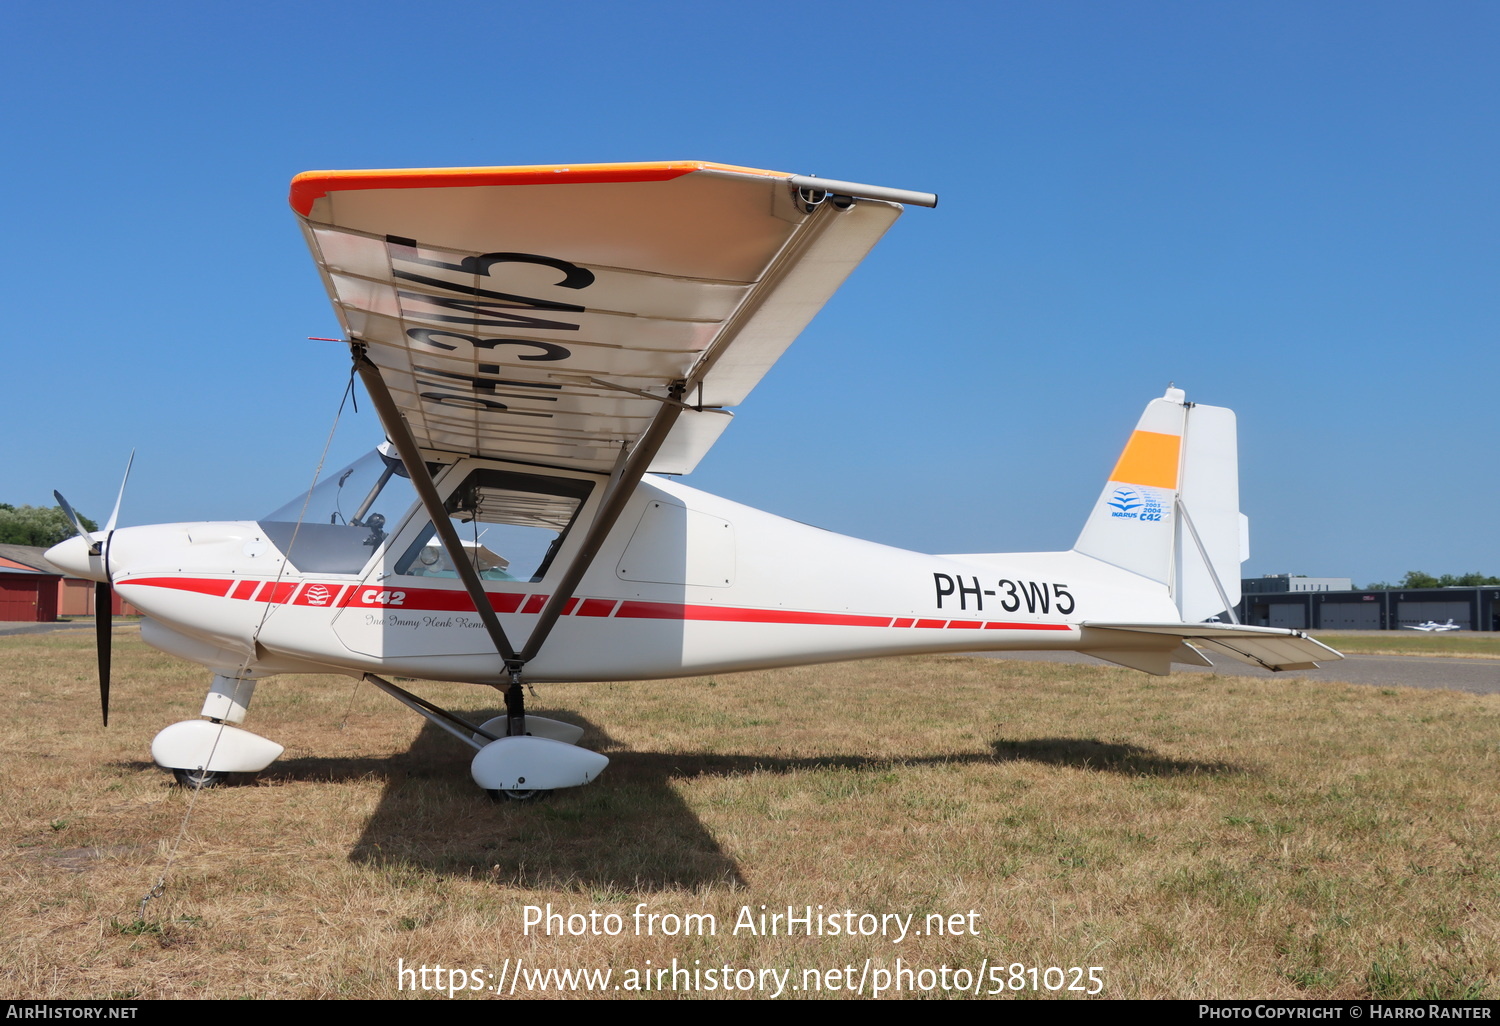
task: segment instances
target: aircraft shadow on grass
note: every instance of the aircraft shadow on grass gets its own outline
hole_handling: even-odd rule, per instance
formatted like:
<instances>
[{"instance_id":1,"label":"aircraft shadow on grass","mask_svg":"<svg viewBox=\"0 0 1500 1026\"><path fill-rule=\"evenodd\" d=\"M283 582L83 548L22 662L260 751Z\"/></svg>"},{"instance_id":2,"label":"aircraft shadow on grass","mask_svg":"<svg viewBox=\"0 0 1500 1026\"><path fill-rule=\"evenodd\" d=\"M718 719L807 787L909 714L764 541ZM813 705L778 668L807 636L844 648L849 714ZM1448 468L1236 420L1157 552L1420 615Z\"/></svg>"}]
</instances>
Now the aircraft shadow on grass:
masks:
<instances>
[{"instance_id":1,"label":"aircraft shadow on grass","mask_svg":"<svg viewBox=\"0 0 1500 1026\"><path fill-rule=\"evenodd\" d=\"M350 854L351 861L394 869L406 868L494 881L502 885L543 888L581 887L612 892L665 887L742 886L745 882L736 864L671 787L671 780L703 772L692 759L631 752L573 711L535 707L528 712L585 726L582 744L612 757L600 785L567 789L536 802L498 801L475 789L468 768L474 752L428 721L406 752L383 758L283 758L261 775L262 779L327 780L374 776L384 778L385 790ZM476 724L505 713L498 708L464 714Z\"/></svg>"},{"instance_id":2,"label":"aircraft shadow on grass","mask_svg":"<svg viewBox=\"0 0 1500 1026\"><path fill-rule=\"evenodd\" d=\"M1140 746L1080 738L996 739L989 752L900 758L842 755L800 758L781 756L632 752L570 710L538 709L533 713L583 724L588 730L582 743L610 754L611 763L598 785L562 791L541 802L497 802L474 790L468 770L471 751L428 722L406 752L384 757L305 757L280 760L261 775L262 780L340 781L372 777L385 780L385 791L349 855L352 861L393 870L408 869L492 880L501 885L541 888L584 888L616 894L643 889L746 885L742 870L675 790L673 782L705 776L742 776L836 769L881 771L890 767L1021 761L1136 776L1218 775L1245 771L1236 764L1169 759ZM476 723L502 712L497 709L471 714Z\"/></svg>"},{"instance_id":3,"label":"aircraft shadow on grass","mask_svg":"<svg viewBox=\"0 0 1500 1026\"><path fill-rule=\"evenodd\" d=\"M536 714L581 723L588 731L582 743L610 755L612 762L597 786L565 790L539 803L496 802L474 791L467 771L471 753L438 727L427 723L406 753L384 759L292 759L274 765L267 774L285 779L338 779L375 774L386 778L386 789L350 856L353 861L390 867L402 866L529 887L581 886L613 892L665 887L742 886L747 882L742 870L673 787L674 782L704 776L743 776L833 769L878 770L892 766L1028 761L1129 775L1168 776L1243 772L1235 764L1169 759L1140 746L1074 738L994 741L991 752L894 759L845 754L809 758L631 751L571 710L535 709ZM499 709L473 714L476 722L500 713Z\"/></svg>"},{"instance_id":4,"label":"aircraft shadow on grass","mask_svg":"<svg viewBox=\"0 0 1500 1026\"><path fill-rule=\"evenodd\" d=\"M1146 748L1131 744L1102 742L1094 739L1068 738L1042 738L1019 741L999 739L992 744L996 761L1026 761L1135 776L1223 775L1245 772L1245 768L1231 763L1168 759Z\"/></svg>"}]
</instances>

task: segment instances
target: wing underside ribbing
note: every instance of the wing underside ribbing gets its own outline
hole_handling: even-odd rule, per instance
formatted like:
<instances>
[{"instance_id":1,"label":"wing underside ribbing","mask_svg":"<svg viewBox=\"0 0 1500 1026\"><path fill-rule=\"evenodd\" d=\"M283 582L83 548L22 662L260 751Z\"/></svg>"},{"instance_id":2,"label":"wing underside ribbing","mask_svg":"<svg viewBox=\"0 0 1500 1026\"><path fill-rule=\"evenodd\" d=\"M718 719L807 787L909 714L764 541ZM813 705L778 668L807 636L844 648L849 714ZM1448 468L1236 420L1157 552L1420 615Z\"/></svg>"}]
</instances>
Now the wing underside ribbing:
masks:
<instances>
[{"instance_id":1,"label":"wing underside ribbing","mask_svg":"<svg viewBox=\"0 0 1500 1026\"><path fill-rule=\"evenodd\" d=\"M310 172L294 180L291 199L348 338L363 344L421 446L430 451L504 458L581 470L607 471L647 428L663 401L688 405L650 469L670 473L688 473L731 420L724 407L739 404L900 214L901 205L871 198L835 203L797 192L789 175L713 164L686 163L374 172Z\"/></svg>"}]
</instances>

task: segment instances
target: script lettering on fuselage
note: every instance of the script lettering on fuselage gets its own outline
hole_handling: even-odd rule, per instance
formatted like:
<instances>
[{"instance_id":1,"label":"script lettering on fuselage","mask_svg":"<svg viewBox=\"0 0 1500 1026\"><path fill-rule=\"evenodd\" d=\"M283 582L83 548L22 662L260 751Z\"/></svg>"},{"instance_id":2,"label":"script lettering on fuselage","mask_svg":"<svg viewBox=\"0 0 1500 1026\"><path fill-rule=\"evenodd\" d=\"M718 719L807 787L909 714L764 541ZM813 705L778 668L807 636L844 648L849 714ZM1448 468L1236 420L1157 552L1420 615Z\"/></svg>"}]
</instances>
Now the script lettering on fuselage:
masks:
<instances>
[{"instance_id":1,"label":"script lettering on fuselage","mask_svg":"<svg viewBox=\"0 0 1500 1026\"><path fill-rule=\"evenodd\" d=\"M552 362L569 360L573 350L557 342L525 337L490 336L484 328L524 334L535 331L578 331L581 325L568 315L586 312L583 305L530 297L470 284L475 276L490 278L496 265L525 264L554 269L560 276L553 286L575 290L586 288L596 280L592 271L558 258L526 253L492 253L465 257L458 262L425 252L415 240L388 235L386 242L394 278L431 291L397 288L398 303L403 316L415 321L462 326L457 328L412 327L405 332L412 341L442 353L458 351L460 344L494 353L498 362L477 364L478 375L460 374L429 366L414 365L420 397L430 403L545 418L554 416L543 408L516 409L506 399L557 402L556 396L539 393L558 390L560 385L501 377L499 358L502 353L522 362ZM443 272L455 272L471 282L449 280Z\"/></svg>"},{"instance_id":2,"label":"script lettering on fuselage","mask_svg":"<svg viewBox=\"0 0 1500 1026\"><path fill-rule=\"evenodd\" d=\"M1023 609L1030 614L1055 612L1060 615L1070 615L1076 607L1075 599L1064 583L1003 579L982 582L978 576L953 575L933 572L937 609L944 609L945 598L951 604L956 597L959 610L984 612L986 598L991 599L991 611L997 607L1005 612L1014 613Z\"/></svg>"}]
</instances>

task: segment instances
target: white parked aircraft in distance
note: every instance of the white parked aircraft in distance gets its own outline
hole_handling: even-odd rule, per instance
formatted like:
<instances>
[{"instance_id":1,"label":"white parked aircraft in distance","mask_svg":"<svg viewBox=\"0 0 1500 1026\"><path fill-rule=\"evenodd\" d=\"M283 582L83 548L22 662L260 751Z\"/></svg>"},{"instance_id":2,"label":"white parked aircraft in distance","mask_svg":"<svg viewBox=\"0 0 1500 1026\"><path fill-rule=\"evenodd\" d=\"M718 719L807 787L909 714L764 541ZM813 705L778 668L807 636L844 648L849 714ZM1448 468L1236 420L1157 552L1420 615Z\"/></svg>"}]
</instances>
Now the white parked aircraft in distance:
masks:
<instances>
[{"instance_id":1,"label":"white parked aircraft in distance","mask_svg":"<svg viewBox=\"0 0 1500 1026\"><path fill-rule=\"evenodd\" d=\"M1155 674L1224 653L1276 669L1304 669L1340 655L1298 631L1199 621L1236 605L1247 542L1238 502L1235 417L1229 410L1193 404L1176 387L1150 402L1069 552L926 555L844 537L703 493L670 476L692 472L757 382L909 204L936 205L924 194L703 162L305 173L292 181L291 200L347 336L352 361L382 420L388 443L260 520L114 528L65 541L47 554L54 564L118 589L144 613L143 640L213 671L201 718L167 726L152 742L154 760L194 785L265 768L283 749L241 727L258 680L281 673L342 673L367 680L476 749L471 773L481 788L519 798L592 781L608 760L577 746L582 728L526 714L522 687L529 682L640 680L913 653L1066 648ZM507 715L472 724L380 676L473 682L503 691ZM108 618L101 620L101 700L108 715Z\"/></svg>"},{"instance_id":2,"label":"white parked aircraft in distance","mask_svg":"<svg viewBox=\"0 0 1500 1026\"><path fill-rule=\"evenodd\" d=\"M1411 629L1426 632L1445 632L1463 630L1462 626L1455 623L1450 617L1445 623L1440 624L1431 620L1415 625L1404 625L1406 629Z\"/></svg>"}]
</instances>

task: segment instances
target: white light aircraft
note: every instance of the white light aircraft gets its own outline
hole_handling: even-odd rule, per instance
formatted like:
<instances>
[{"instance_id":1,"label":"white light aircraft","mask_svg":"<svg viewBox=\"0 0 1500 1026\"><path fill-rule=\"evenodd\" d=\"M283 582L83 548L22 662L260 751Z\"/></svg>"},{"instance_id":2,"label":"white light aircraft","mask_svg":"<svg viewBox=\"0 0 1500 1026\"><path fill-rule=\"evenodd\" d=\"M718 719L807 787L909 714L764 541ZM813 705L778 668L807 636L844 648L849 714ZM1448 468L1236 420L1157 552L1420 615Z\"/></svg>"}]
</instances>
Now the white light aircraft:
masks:
<instances>
[{"instance_id":1,"label":"white light aircraft","mask_svg":"<svg viewBox=\"0 0 1500 1026\"><path fill-rule=\"evenodd\" d=\"M594 780L608 759L578 746L582 728L525 713L523 688L530 682L642 680L902 654L1008 650L1075 650L1155 674L1225 653L1274 669L1304 669L1340 655L1297 631L1201 621L1235 606L1247 543L1238 503L1235 417L1229 410L1189 403L1176 387L1150 402L1069 552L929 556L837 535L694 490L669 475L689 474L730 422L730 414L909 204L936 205L931 195L695 161L670 163L303 173L289 195L388 439L375 451L259 521L190 523L84 531L47 553L54 564L118 590L144 613L143 640L213 671L201 718L166 726L151 745L155 761L195 787L265 768L283 748L240 727L261 678L284 673L342 673L367 680L476 749L471 775L487 791L520 799ZM504 692L506 715L470 724L380 675L486 684ZM108 618L100 618L100 698L108 717Z\"/></svg>"},{"instance_id":2,"label":"white light aircraft","mask_svg":"<svg viewBox=\"0 0 1500 1026\"><path fill-rule=\"evenodd\" d=\"M1463 630L1462 626L1455 623L1450 617L1446 622L1441 624L1431 620L1415 625L1405 625L1406 629L1411 629L1426 632L1445 632Z\"/></svg>"}]
</instances>

